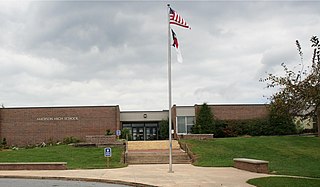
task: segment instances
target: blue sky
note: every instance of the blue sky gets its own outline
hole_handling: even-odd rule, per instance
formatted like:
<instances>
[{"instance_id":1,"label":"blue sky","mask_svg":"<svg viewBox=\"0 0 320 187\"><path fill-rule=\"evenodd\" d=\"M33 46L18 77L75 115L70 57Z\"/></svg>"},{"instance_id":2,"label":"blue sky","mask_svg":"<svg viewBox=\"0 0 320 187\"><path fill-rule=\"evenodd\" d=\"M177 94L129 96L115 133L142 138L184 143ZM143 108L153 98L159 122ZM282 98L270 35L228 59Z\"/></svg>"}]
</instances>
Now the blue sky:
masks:
<instances>
[{"instance_id":1,"label":"blue sky","mask_svg":"<svg viewBox=\"0 0 320 187\"><path fill-rule=\"evenodd\" d=\"M76 1L0 1L0 103L6 107L23 106L120 105L121 110L162 110L168 108L167 63L167 7L164 1L100 1L96 2ZM320 1L268 1L264 2L248 1L213 1L187 2L179 1L169 3L191 26L192 30L172 26L178 37L184 62L177 64L175 51L172 49L172 85L173 103L179 105L192 105L206 102L214 104L255 103L265 103L269 101L263 96L269 96L275 90L265 89L266 85L258 81L269 73L282 74L280 64L284 62L294 69L300 62L294 41L299 40L303 49L305 67L310 63L311 50L309 41L312 35L319 35L320 27Z\"/></svg>"}]
</instances>

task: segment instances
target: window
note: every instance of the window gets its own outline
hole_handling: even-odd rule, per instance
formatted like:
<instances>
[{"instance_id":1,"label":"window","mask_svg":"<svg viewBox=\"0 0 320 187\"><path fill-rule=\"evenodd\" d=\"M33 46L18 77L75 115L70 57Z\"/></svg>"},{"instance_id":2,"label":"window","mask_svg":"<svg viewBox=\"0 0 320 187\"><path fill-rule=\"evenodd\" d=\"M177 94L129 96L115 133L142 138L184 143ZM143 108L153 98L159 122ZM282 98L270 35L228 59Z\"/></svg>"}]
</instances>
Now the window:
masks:
<instances>
[{"instance_id":1,"label":"window","mask_svg":"<svg viewBox=\"0 0 320 187\"><path fill-rule=\"evenodd\" d=\"M194 124L194 121L195 117L193 116L177 116L177 133L180 134L189 134L191 133L191 129Z\"/></svg>"}]
</instances>

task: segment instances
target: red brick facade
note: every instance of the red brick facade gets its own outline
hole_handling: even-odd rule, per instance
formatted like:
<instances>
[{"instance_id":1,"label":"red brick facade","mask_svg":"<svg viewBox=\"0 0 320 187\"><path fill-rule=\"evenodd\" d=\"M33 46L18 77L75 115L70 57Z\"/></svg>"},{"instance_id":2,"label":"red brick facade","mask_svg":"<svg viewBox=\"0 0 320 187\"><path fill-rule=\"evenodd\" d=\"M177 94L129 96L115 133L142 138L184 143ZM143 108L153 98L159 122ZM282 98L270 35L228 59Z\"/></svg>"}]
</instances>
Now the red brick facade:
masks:
<instances>
[{"instance_id":1,"label":"red brick facade","mask_svg":"<svg viewBox=\"0 0 320 187\"><path fill-rule=\"evenodd\" d=\"M103 135L107 129L114 131L120 128L120 115L119 106L95 106L91 107L47 107L25 108L5 108L0 110L0 139L6 138L7 142L7 145L16 145L21 146L30 144L33 145L43 142L54 141L61 141L67 137L73 136L83 140L85 139L86 135Z\"/></svg>"},{"instance_id":2,"label":"red brick facade","mask_svg":"<svg viewBox=\"0 0 320 187\"><path fill-rule=\"evenodd\" d=\"M56 141L62 141L64 138L72 136L84 141L86 136L95 135L104 135L106 130L109 129L113 132L118 129L120 129L120 111L119 106L93 106L89 107L42 107L20 108L0 108L0 139L6 138L8 146L14 145L18 146L33 145L43 142ZM222 120L233 120L260 119L266 117L268 113L267 109L267 105L263 105L209 105L213 113L215 118ZM176 126L177 108L174 104L172 108L172 114L173 128L176 132ZM192 116L197 114L201 106L202 105L195 105L195 114L187 114Z\"/></svg>"},{"instance_id":3,"label":"red brick facade","mask_svg":"<svg viewBox=\"0 0 320 187\"><path fill-rule=\"evenodd\" d=\"M212 111L215 118L221 120L238 120L257 119L261 119L267 117L268 113L267 105L259 104L247 104L243 105L209 105ZM202 105L196 105L196 113L198 112L201 106Z\"/></svg>"}]
</instances>

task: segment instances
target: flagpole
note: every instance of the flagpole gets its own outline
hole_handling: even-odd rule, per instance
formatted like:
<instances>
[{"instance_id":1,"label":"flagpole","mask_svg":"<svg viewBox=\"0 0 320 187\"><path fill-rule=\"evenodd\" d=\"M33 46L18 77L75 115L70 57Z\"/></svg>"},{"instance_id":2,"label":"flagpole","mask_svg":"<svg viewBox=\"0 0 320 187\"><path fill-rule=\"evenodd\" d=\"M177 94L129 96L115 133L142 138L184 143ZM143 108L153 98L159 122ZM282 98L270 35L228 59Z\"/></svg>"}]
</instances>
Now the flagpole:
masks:
<instances>
[{"instance_id":1,"label":"flagpole","mask_svg":"<svg viewBox=\"0 0 320 187\"><path fill-rule=\"evenodd\" d=\"M171 109L172 105L172 101L171 78L171 49L170 24L170 4L167 4L168 8L168 83L169 101L169 173L173 173L172 164L172 117L171 113L172 113Z\"/></svg>"}]
</instances>

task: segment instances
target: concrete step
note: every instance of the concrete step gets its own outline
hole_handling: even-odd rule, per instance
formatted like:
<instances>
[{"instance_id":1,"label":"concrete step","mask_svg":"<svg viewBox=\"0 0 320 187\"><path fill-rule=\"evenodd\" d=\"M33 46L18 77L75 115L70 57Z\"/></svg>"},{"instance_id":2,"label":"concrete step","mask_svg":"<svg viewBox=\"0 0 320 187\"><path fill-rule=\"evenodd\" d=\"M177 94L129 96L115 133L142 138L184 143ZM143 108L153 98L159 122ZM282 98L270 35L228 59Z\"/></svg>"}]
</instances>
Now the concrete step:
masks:
<instances>
[{"instance_id":1,"label":"concrete step","mask_svg":"<svg viewBox=\"0 0 320 187\"><path fill-rule=\"evenodd\" d=\"M128 154L127 161L128 164L168 164L169 162L169 154L164 154L158 155L160 154L153 155L155 154L146 153L148 154L137 154L131 155L133 154ZM174 155L173 153L172 158L172 162L175 164L185 164L192 163L187 155Z\"/></svg>"},{"instance_id":2,"label":"concrete step","mask_svg":"<svg viewBox=\"0 0 320 187\"><path fill-rule=\"evenodd\" d=\"M127 163L130 164L168 164L169 162L169 151L167 150L135 150L133 151L129 151L127 155ZM172 150L172 162L175 164L186 164L191 163L191 161L189 157L186 153L181 150Z\"/></svg>"},{"instance_id":3,"label":"concrete step","mask_svg":"<svg viewBox=\"0 0 320 187\"><path fill-rule=\"evenodd\" d=\"M167 140L161 140L159 141L129 141L128 144L128 150L126 158L126 162L129 164L168 164L169 162L169 141ZM180 148L179 142L175 140L172 140L172 162L175 164L184 164L191 163L191 161L188 155L182 150Z\"/></svg>"},{"instance_id":4,"label":"concrete step","mask_svg":"<svg viewBox=\"0 0 320 187\"><path fill-rule=\"evenodd\" d=\"M168 150L169 148L169 140L160 140L158 141L128 141L128 151L135 150ZM179 145L178 141L174 140L172 140L172 149L180 149L180 145Z\"/></svg>"}]
</instances>

